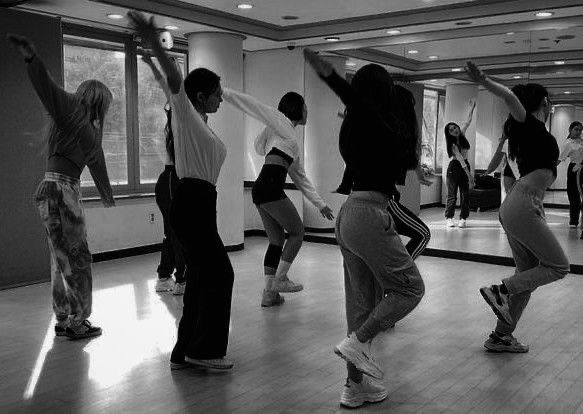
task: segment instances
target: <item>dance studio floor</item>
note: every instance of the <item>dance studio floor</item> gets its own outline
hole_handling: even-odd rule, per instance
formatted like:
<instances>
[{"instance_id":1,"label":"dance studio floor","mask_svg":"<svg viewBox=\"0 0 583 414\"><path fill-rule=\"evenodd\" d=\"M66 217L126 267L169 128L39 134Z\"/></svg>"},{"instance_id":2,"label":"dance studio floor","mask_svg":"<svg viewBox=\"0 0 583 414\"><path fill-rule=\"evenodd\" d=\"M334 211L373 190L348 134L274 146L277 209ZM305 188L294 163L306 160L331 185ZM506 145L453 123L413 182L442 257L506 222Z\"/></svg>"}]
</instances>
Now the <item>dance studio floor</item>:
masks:
<instances>
[{"instance_id":1,"label":"dance studio floor","mask_svg":"<svg viewBox=\"0 0 583 414\"><path fill-rule=\"evenodd\" d=\"M99 263L94 265L94 311L91 320L104 328L103 336L90 340L74 341L54 337L49 298L50 287L47 283L0 292L0 413L175 413L330 413L344 410L339 407L339 398L345 379L344 365L331 349L345 334L341 256L336 246L306 242L289 276L305 284L305 292L287 295L284 307L260 309L258 296L262 286L261 265L267 241L259 236L245 239L245 250L229 254L236 272L229 352L236 365L230 373L215 373L192 369L170 372L168 365L169 354L175 338L175 318L180 312L182 298L153 292L158 253ZM478 294L478 288L511 272L507 267L422 256L417 262L426 283L426 296L416 310L389 332L380 336L373 345L386 374L384 382L390 393L386 402L364 407L361 412L424 413L583 413L583 276L572 276L536 291L515 335L531 347L530 353L517 355L486 353L482 345L494 324L494 316Z\"/></svg>"}]
</instances>

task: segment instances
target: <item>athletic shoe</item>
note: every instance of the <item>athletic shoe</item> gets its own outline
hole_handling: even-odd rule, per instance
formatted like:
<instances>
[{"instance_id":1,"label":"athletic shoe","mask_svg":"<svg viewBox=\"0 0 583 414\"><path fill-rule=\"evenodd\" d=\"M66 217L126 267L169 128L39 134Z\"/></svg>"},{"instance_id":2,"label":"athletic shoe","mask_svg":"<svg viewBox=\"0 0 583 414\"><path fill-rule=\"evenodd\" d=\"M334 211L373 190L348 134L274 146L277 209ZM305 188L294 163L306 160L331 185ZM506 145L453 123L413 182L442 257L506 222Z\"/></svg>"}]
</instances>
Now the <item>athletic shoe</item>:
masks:
<instances>
[{"instance_id":1,"label":"athletic shoe","mask_svg":"<svg viewBox=\"0 0 583 414\"><path fill-rule=\"evenodd\" d=\"M263 290L261 305L263 307L270 307L280 305L284 303L285 301L284 297L282 296L277 292L269 290Z\"/></svg>"},{"instance_id":2,"label":"athletic shoe","mask_svg":"<svg viewBox=\"0 0 583 414\"><path fill-rule=\"evenodd\" d=\"M69 325L69 321L68 319L66 320L61 322L57 322L54 327L55 333L55 335L59 337L62 336L66 336L66 329Z\"/></svg>"},{"instance_id":3,"label":"athletic shoe","mask_svg":"<svg viewBox=\"0 0 583 414\"><path fill-rule=\"evenodd\" d=\"M446 220L446 227L451 228L455 227L455 223L454 223L453 219L449 218L447 219Z\"/></svg>"},{"instance_id":4,"label":"athletic shoe","mask_svg":"<svg viewBox=\"0 0 583 414\"><path fill-rule=\"evenodd\" d=\"M194 366L198 367L214 369L221 370L228 370L233 368L234 364L233 362L229 360L224 357L215 359L196 359L190 358L186 356L185 358L185 362Z\"/></svg>"},{"instance_id":5,"label":"athletic shoe","mask_svg":"<svg viewBox=\"0 0 583 414\"><path fill-rule=\"evenodd\" d=\"M507 324L511 325L513 323L512 318L509 311L509 295L501 293L498 285L493 285L490 287L484 287L480 288L480 292L484 299L489 305L498 318Z\"/></svg>"},{"instance_id":6,"label":"athletic shoe","mask_svg":"<svg viewBox=\"0 0 583 414\"><path fill-rule=\"evenodd\" d=\"M102 335L102 330L100 327L92 326L88 320L84 320L81 324L76 325L70 324L66 329L66 336L72 339L80 339L98 336Z\"/></svg>"},{"instance_id":7,"label":"athletic shoe","mask_svg":"<svg viewBox=\"0 0 583 414\"><path fill-rule=\"evenodd\" d=\"M348 377L341 396L340 403L343 406L354 408L362 406L366 402L371 403L382 402L388 395L388 390L379 382L364 375L361 383L355 383Z\"/></svg>"},{"instance_id":8,"label":"athletic shoe","mask_svg":"<svg viewBox=\"0 0 583 414\"><path fill-rule=\"evenodd\" d=\"M155 290L157 292L164 292L173 291L174 287L174 282L172 278L159 278L156 283Z\"/></svg>"},{"instance_id":9,"label":"athletic shoe","mask_svg":"<svg viewBox=\"0 0 583 414\"><path fill-rule=\"evenodd\" d=\"M274 292L286 292L291 293L298 292L303 290L303 285L294 282L289 279L285 275L285 278L280 280L276 279L273 280L270 290Z\"/></svg>"},{"instance_id":10,"label":"athletic shoe","mask_svg":"<svg viewBox=\"0 0 583 414\"><path fill-rule=\"evenodd\" d=\"M501 335L495 332L492 332L487 340L485 341L484 346L488 351L497 352L522 353L527 353L529 350L529 346L522 344L511 334Z\"/></svg>"},{"instance_id":11,"label":"athletic shoe","mask_svg":"<svg viewBox=\"0 0 583 414\"><path fill-rule=\"evenodd\" d=\"M346 338L334 348L334 352L339 356L348 362L352 363L360 371L367 375L377 379L383 379L384 374L381 368L372 356L370 348L370 344L361 343L354 332Z\"/></svg>"},{"instance_id":12,"label":"athletic shoe","mask_svg":"<svg viewBox=\"0 0 583 414\"><path fill-rule=\"evenodd\" d=\"M173 289L173 295L184 295L185 290L186 282L181 282L183 283L175 283Z\"/></svg>"},{"instance_id":13,"label":"athletic shoe","mask_svg":"<svg viewBox=\"0 0 583 414\"><path fill-rule=\"evenodd\" d=\"M465 228L466 226L466 219L460 219L458 222L458 227L461 228Z\"/></svg>"}]
</instances>

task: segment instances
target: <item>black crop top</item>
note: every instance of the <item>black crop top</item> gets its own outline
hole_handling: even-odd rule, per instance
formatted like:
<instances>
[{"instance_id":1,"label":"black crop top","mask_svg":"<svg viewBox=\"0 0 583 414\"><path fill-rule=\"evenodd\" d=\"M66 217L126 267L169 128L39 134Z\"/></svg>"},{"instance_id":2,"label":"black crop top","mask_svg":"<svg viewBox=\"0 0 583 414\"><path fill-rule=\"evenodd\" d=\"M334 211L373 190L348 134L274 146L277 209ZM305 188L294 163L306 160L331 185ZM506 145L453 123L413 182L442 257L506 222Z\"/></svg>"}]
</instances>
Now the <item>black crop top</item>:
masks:
<instances>
[{"instance_id":1,"label":"black crop top","mask_svg":"<svg viewBox=\"0 0 583 414\"><path fill-rule=\"evenodd\" d=\"M509 146L516 146L516 160L521 177L524 176L537 169L550 169L556 178L557 172L557 162L559 155L559 148L556 140L552 134L547 131L545 124L537 119L531 114L527 114L524 122L511 121L511 131Z\"/></svg>"},{"instance_id":2,"label":"black crop top","mask_svg":"<svg viewBox=\"0 0 583 414\"><path fill-rule=\"evenodd\" d=\"M294 159L290 156L284 152L275 147L274 147L265 155L277 155L284 159L287 163L291 165L293 163Z\"/></svg>"}]
</instances>

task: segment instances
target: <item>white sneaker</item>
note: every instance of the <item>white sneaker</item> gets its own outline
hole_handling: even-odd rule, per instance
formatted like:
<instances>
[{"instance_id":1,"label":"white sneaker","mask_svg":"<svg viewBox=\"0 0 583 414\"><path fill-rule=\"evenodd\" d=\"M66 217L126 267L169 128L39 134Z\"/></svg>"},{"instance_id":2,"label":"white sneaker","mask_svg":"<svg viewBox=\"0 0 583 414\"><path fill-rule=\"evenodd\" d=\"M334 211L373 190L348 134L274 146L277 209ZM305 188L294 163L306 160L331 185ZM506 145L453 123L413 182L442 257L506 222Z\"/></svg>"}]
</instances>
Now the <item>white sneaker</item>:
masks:
<instances>
[{"instance_id":1,"label":"white sneaker","mask_svg":"<svg viewBox=\"0 0 583 414\"><path fill-rule=\"evenodd\" d=\"M446 227L451 228L455 227L455 223L454 223L453 219L449 218L447 219L446 220Z\"/></svg>"},{"instance_id":2,"label":"white sneaker","mask_svg":"<svg viewBox=\"0 0 583 414\"><path fill-rule=\"evenodd\" d=\"M508 325L512 325L513 322L512 317L510 314L509 305L509 294L505 294L501 292L498 285L493 285L489 287L484 287L480 288L480 292L484 299L488 304L499 319Z\"/></svg>"},{"instance_id":3,"label":"white sneaker","mask_svg":"<svg viewBox=\"0 0 583 414\"><path fill-rule=\"evenodd\" d=\"M572 228L578 228L578 225L574 224L570 224L569 227Z\"/></svg>"},{"instance_id":4,"label":"white sneaker","mask_svg":"<svg viewBox=\"0 0 583 414\"><path fill-rule=\"evenodd\" d=\"M466 219L460 219L458 223L458 227L461 228L465 228L466 226Z\"/></svg>"},{"instance_id":5,"label":"white sneaker","mask_svg":"<svg viewBox=\"0 0 583 414\"><path fill-rule=\"evenodd\" d=\"M298 292L303 290L303 284L296 283L290 280L286 277L280 280L276 279L273 280L270 290L276 292L286 292L291 293Z\"/></svg>"},{"instance_id":6,"label":"white sneaker","mask_svg":"<svg viewBox=\"0 0 583 414\"><path fill-rule=\"evenodd\" d=\"M234 364L233 362L224 357L215 359L196 359L190 358L186 356L185 361L190 364L199 367L215 369L222 370L228 370L233 368Z\"/></svg>"},{"instance_id":7,"label":"white sneaker","mask_svg":"<svg viewBox=\"0 0 583 414\"><path fill-rule=\"evenodd\" d=\"M365 402L374 403L382 401L388 396L388 390L379 382L372 378L363 375L363 379L361 383L355 383L348 377L340 399L340 404L347 407L354 408L362 406Z\"/></svg>"},{"instance_id":8,"label":"white sneaker","mask_svg":"<svg viewBox=\"0 0 583 414\"><path fill-rule=\"evenodd\" d=\"M185 290L186 282L181 282L183 283L175 283L173 289L173 295L184 295Z\"/></svg>"},{"instance_id":9,"label":"white sneaker","mask_svg":"<svg viewBox=\"0 0 583 414\"><path fill-rule=\"evenodd\" d=\"M159 278L156 283L155 290L157 292L164 292L173 291L174 287L174 282L172 278Z\"/></svg>"},{"instance_id":10,"label":"white sneaker","mask_svg":"<svg viewBox=\"0 0 583 414\"><path fill-rule=\"evenodd\" d=\"M361 343L356 336L356 333L353 332L334 348L334 352L339 356L348 362L352 363L360 371L367 375L377 379L383 379L384 374L381 368L372 356L370 348L370 344Z\"/></svg>"}]
</instances>

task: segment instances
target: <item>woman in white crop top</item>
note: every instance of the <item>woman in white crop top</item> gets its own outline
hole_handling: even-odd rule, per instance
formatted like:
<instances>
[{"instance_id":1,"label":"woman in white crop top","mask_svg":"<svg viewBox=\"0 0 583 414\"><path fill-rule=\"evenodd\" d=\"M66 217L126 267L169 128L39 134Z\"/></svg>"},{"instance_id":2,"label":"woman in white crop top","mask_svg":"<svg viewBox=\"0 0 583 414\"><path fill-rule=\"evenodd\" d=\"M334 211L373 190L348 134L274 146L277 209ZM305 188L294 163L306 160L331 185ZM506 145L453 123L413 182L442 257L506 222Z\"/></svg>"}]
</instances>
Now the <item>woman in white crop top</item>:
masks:
<instances>
[{"instance_id":1,"label":"woman in white crop top","mask_svg":"<svg viewBox=\"0 0 583 414\"><path fill-rule=\"evenodd\" d=\"M254 144L257 153L265 157L265 163L253 187L252 196L260 215L269 239L269 245L264 259L265 287L262 297L262 306L267 307L281 304L284 300L278 292L297 292L303 289L303 285L292 282L286 275L302 244L304 231L302 222L296 209L284 192L287 173L306 197L329 220L333 219L332 211L318 194L306 175L301 162L294 128L298 125L305 125L307 117L307 110L303 97L295 92L288 92L281 99L277 109L267 106L251 96L225 88L222 94L225 100L266 125L265 129L257 137ZM286 242L284 230L288 232L289 236Z\"/></svg>"},{"instance_id":2,"label":"woman in white crop top","mask_svg":"<svg viewBox=\"0 0 583 414\"><path fill-rule=\"evenodd\" d=\"M559 162L562 162L569 158L570 162L567 168L567 191L570 207L570 227L574 228L578 227L581 210L581 166L583 159L583 139L581 138L582 126L581 122L575 121L569 126L569 134L561 152L559 156Z\"/></svg>"}]
</instances>

